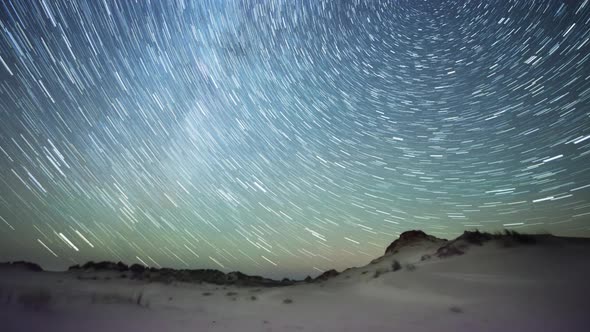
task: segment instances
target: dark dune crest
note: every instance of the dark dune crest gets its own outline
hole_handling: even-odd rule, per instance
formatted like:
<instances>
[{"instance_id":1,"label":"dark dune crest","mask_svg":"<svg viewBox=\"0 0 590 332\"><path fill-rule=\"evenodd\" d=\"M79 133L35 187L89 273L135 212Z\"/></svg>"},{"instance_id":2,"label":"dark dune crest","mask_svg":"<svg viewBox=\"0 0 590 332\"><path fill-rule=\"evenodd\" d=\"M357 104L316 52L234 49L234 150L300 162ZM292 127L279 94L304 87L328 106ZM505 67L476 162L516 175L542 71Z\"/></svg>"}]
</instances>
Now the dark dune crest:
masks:
<instances>
[{"instance_id":1,"label":"dark dune crest","mask_svg":"<svg viewBox=\"0 0 590 332\"><path fill-rule=\"evenodd\" d=\"M433 236L429 235L424 232L420 230L410 230L400 234L399 238L392 242L386 249L385 254L395 253L402 248L424 241L435 242L446 242L446 239L440 239Z\"/></svg>"},{"instance_id":2,"label":"dark dune crest","mask_svg":"<svg viewBox=\"0 0 590 332\"><path fill-rule=\"evenodd\" d=\"M99 262L90 261L82 265L77 264L69 267L67 272L76 274L79 279L97 279L96 273L117 273L118 277L149 282L156 282L168 284L175 282L198 283L207 283L219 285L228 285L262 287L273 287L288 286L302 283L323 282L338 276L341 272L331 269L314 278L308 277L303 280L292 280L287 278L276 280L255 275L251 276L238 271L226 273L215 269L181 269L148 267L138 264L128 265L122 262L103 261ZM524 245L565 242L590 242L590 239L557 237L547 234L526 234L511 230L493 233L477 231L466 231L455 239L451 240L441 239L419 230L410 230L403 233L386 248L384 255L373 260L370 264L375 264L409 247L418 246L427 242L436 247L433 253L422 256L422 260L432 259L434 257L441 259L465 254L471 246L481 246L489 242L496 242L500 247L509 248ZM12 262L0 263L0 268L13 268L37 272L44 271L38 264L24 261L16 261Z\"/></svg>"},{"instance_id":3,"label":"dark dune crest","mask_svg":"<svg viewBox=\"0 0 590 332\"><path fill-rule=\"evenodd\" d=\"M40 272L44 271L39 264L26 261L15 261L11 262L6 262L0 263L0 269L3 268L12 268L19 269L36 272Z\"/></svg>"},{"instance_id":4,"label":"dark dune crest","mask_svg":"<svg viewBox=\"0 0 590 332\"><path fill-rule=\"evenodd\" d=\"M268 287L292 285L294 282L288 279L284 279L280 281L258 276L250 276L238 271L226 273L215 269L183 269L161 268L148 267L138 264L134 264L129 266L121 262L116 263L107 261L97 263L93 262L88 262L81 266L77 265L71 266L67 272L76 273L83 280L86 275L90 275L96 272L118 272L122 278L127 278L152 282L159 282L168 284L174 282L201 283L207 283L219 285L262 286Z\"/></svg>"}]
</instances>

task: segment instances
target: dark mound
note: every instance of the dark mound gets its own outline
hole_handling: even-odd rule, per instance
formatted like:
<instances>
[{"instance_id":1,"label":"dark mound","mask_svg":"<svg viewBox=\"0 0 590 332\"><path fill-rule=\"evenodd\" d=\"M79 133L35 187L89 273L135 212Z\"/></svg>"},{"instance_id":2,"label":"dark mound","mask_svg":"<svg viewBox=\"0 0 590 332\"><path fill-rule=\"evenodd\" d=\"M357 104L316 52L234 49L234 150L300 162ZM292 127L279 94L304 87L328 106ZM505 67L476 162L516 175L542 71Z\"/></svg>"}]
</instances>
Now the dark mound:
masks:
<instances>
[{"instance_id":1,"label":"dark mound","mask_svg":"<svg viewBox=\"0 0 590 332\"><path fill-rule=\"evenodd\" d=\"M39 265L31 262L23 261L13 261L15 262L10 262L0 263L0 268L14 268L19 269L36 272L42 272L43 270Z\"/></svg>"},{"instance_id":2,"label":"dark mound","mask_svg":"<svg viewBox=\"0 0 590 332\"><path fill-rule=\"evenodd\" d=\"M108 261L104 261L96 263L92 261L90 261L81 266L76 265L69 267L69 271L81 270L90 271L113 271L124 272L129 270L129 266L121 262L116 263Z\"/></svg>"},{"instance_id":3,"label":"dark mound","mask_svg":"<svg viewBox=\"0 0 590 332\"><path fill-rule=\"evenodd\" d=\"M456 239L453 241L463 240L468 243L473 244L479 245L483 245L484 242L487 242L495 238L492 234L484 232L481 232L478 230L475 231L464 231L464 233Z\"/></svg>"},{"instance_id":4,"label":"dark mound","mask_svg":"<svg viewBox=\"0 0 590 332\"><path fill-rule=\"evenodd\" d=\"M213 269L193 269L149 268L139 264L134 264L130 267L122 262L117 263L104 261L99 263L89 262L81 266L77 265L71 266L68 271L76 273L82 273L81 278L86 279L85 275L94 272L112 272L123 273L120 277L151 282L171 283L175 282L198 283L208 283L220 285L261 286L267 287L293 285L295 282L288 279L284 279L279 281L258 276L250 276L240 272L235 272L225 273L221 271Z\"/></svg>"},{"instance_id":5,"label":"dark mound","mask_svg":"<svg viewBox=\"0 0 590 332\"><path fill-rule=\"evenodd\" d=\"M340 273L333 269L332 269L323 273L314 279L314 283L316 281L325 281L334 277L338 276L339 274Z\"/></svg>"},{"instance_id":6,"label":"dark mound","mask_svg":"<svg viewBox=\"0 0 590 332\"><path fill-rule=\"evenodd\" d=\"M427 234L420 230L411 230L402 233L396 240L387 247L385 254L394 253L398 251L402 248L408 246L424 241L435 242L443 242L447 240L443 239L440 239L433 236Z\"/></svg>"},{"instance_id":7,"label":"dark mound","mask_svg":"<svg viewBox=\"0 0 590 332\"><path fill-rule=\"evenodd\" d=\"M436 251L435 255L440 258L445 258L453 256L463 255L465 253L463 249L467 246L460 246L455 243L449 243L440 248Z\"/></svg>"}]
</instances>

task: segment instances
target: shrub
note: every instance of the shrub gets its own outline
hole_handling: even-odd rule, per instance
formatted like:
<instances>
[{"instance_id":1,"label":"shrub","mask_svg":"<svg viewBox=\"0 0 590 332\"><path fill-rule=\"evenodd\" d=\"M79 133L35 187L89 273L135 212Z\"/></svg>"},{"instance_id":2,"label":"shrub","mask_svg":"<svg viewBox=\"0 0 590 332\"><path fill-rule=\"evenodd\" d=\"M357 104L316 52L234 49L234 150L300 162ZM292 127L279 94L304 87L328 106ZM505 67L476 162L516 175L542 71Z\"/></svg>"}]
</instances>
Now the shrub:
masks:
<instances>
[{"instance_id":1,"label":"shrub","mask_svg":"<svg viewBox=\"0 0 590 332\"><path fill-rule=\"evenodd\" d=\"M376 270L375 271L373 277L376 278L377 278L381 275L387 272L389 272L385 269L378 269Z\"/></svg>"},{"instance_id":2,"label":"shrub","mask_svg":"<svg viewBox=\"0 0 590 332\"><path fill-rule=\"evenodd\" d=\"M146 269L146 267L142 265L138 264L134 264L129 268L133 273L138 274L143 273Z\"/></svg>"},{"instance_id":3,"label":"shrub","mask_svg":"<svg viewBox=\"0 0 590 332\"><path fill-rule=\"evenodd\" d=\"M497 232L494 234L494 238L500 240L500 244L504 247L508 248L520 244L529 245L534 244L538 241L534 235L524 234L519 233L513 230L505 230L502 232Z\"/></svg>"},{"instance_id":4,"label":"shrub","mask_svg":"<svg viewBox=\"0 0 590 332\"><path fill-rule=\"evenodd\" d=\"M294 303L293 302L293 300L289 298L286 299L285 300L284 298L283 303L288 304Z\"/></svg>"},{"instance_id":5,"label":"shrub","mask_svg":"<svg viewBox=\"0 0 590 332\"><path fill-rule=\"evenodd\" d=\"M445 258L453 256L461 255L465 254L463 253L465 252L455 246L455 245L451 243L442 247L437 250L436 255L440 258Z\"/></svg>"},{"instance_id":6,"label":"shrub","mask_svg":"<svg viewBox=\"0 0 590 332\"><path fill-rule=\"evenodd\" d=\"M228 292L227 291L226 296L235 296L239 294L236 292Z\"/></svg>"},{"instance_id":7,"label":"shrub","mask_svg":"<svg viewBox=\"0 0 590 332\"><path fill-rule=\"evenodd\" d=\"M512 230L505 230L505 236L506 236L512 239L516 242L522 244L532 244L536 243L536 239L533 235L517 233L519 232Z\"/></svg>"},{"instance_id":8,"label":"shrub","mask_svg":"<svg viewBox=\"0 0 590 332\"><path fill-rule=\"evenodd\" d=\"M205 296L210 296L213 294L210 292L203 292L202 295Z\"/></svg>"},{"instance_id":9,"label":"shrub","mask_svg":"<svg viewBox=\"0 0 590 332\"><path fill-rule=\"evenodd\" d=\"M408 263L408 264L405 265L405 269L409 271L414 271L416 270L416 266L413 264Z\"/></svg>"},{"instance_id":10,"label":"shrub","mask_svg":"<svg viewBox=\"0 0 590 332\"><path fill-rule=\"evenodd\" d=\"M392 264L392 271L397 271L401 270L402 267L400 263L398 262L400 261L394 260Z\"/></svg>"},{"instance_id":11,"label":"shrub","mask_svg":"<svg viewBox=\"0 0 590 332\"><path fill-rule=\"evenodd\" d=\"M255 296L251 296L250 298L252 301L256 301L257 299L257 297Z\"/></svg>"},{"instance_id":12,"label":"shrub","mask_svg":"<svg viewBox=\"0 0 590 332\"><path fill-rule=\"evenodd\" d=\"M457 306L452 306L448 309L452 312L455 313L462 313L463 311L463 309Z\"/></svg>"},{"instance_id":13,"label":"shrub","mask_svg":"<svg viewBox=\"0 0 590 332\"><path fill-rule=\"evenodd\" d=\"M143 292L140 292L137 297L136 299L136 303L138 306L142 306L142 304Z\"/></svg>"},{"instance_id":14,"label":"shrub","mask_svg":"<svg viewBox=\"0 0 590 332\"><path fill-rule=\"evenodd\" d=\"M489 241L493 239L493 237L491 234L484 232L483 233L478 230L474 230L476 231L466 231L458 238L465 240L467 243L479 245L483 245L483 243Z\"/></svg>"}]
</instances>

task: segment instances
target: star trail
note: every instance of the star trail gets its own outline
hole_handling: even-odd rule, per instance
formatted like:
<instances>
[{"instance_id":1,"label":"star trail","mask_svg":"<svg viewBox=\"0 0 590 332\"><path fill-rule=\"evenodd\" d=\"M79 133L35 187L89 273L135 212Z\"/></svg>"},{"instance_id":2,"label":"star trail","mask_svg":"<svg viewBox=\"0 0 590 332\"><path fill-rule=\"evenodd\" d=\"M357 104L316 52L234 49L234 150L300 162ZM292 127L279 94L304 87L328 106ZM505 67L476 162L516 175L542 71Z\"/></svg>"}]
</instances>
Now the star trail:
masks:
<instances>
[{"instance_id":1,"label":"star trail","mask_svg":"<svg viewBox=\"0 0 590 332\"><path fill-rule=\"evenodd\" d=\"M465 229L498 230L508 227L525 232L550 232L557 235L590 236L590 1L476 0L346 0L188 1L3 0L0 7L0 260L26 259L56 270L94 259L180 268L211 268L272 276L302 276L365 263L383 253L385 247L406 229L419 229L440 237L453 238Z\"/></svg>"}]
</instances>

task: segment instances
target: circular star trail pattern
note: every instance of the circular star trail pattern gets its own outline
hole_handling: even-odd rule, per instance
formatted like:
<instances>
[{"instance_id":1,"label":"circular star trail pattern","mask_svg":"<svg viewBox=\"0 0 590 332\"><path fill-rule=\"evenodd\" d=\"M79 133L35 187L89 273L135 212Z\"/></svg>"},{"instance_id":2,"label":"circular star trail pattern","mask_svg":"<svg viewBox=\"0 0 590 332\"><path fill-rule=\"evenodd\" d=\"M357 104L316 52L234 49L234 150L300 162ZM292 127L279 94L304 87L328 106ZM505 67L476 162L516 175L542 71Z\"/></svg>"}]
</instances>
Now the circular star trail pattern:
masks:
<instances>
[{"instance_id":1,"label":"circular star trail pattern","mask_svg":"<svg viewBox=\"0 0 590 332\"><path fill-rule=\"evenodd\" d=\"M526 232L546 231L561 235L590 236L590 1L475 0L321 1L270 0L266 1L105 1L5 0L0 7L0 259L28 259L56 269L91 260L113 260L179 268L214 268L275 276L302 276L365 263L377 256L402 231L418 228L436 236L452 238L465 229L499 230L508 226Z\"/></svg>"}]
</instances>

